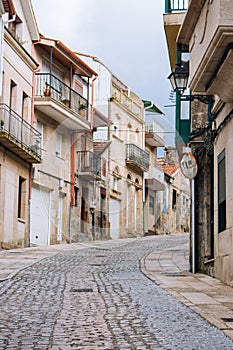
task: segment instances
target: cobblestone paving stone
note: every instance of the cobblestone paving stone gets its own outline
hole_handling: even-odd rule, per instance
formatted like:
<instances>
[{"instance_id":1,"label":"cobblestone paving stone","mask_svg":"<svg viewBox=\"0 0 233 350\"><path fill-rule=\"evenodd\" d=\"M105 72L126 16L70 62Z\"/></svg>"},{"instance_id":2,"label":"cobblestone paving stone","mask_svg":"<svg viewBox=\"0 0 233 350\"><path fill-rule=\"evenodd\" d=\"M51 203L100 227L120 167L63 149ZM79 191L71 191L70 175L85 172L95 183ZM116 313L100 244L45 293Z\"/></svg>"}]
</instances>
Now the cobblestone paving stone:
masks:
<instances>
[{"instance_id":1,"label":"cobblestone paving stone","mask_svg":"<svg viewBox=\"0 0 233 350\"><path fill-rule=\"evenodd\" d=\"M82 349L87 350L97 349L116 350L148 350L152 349L171 350L175 349L184 350L196 350L200 349L215 350L233 349L233 342L220 331L209 324L190 309L175 299L159 286L148 279L140 272L139 261L141 257L151 251L174 247L187 241L187 236L167 236L147 237L140 239L111 241L89 245L85 249L61 253L45 259L22 271L11 279L0 283L0 301L1 305L0 322L0 349L35 350L51 349L58 350Z\"/></svg>"}]
</instances>

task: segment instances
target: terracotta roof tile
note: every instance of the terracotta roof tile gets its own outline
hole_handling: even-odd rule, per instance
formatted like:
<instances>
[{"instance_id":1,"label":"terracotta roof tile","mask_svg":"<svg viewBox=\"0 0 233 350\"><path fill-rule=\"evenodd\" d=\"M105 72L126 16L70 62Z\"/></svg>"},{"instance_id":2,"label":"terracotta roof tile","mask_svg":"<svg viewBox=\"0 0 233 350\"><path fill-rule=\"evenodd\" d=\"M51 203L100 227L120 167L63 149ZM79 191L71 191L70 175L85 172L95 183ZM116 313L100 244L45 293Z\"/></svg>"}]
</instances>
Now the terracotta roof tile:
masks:
<instances>
[{"instance_id":1,"label":"terracotta roof tile","mask_svg":"<svg viewBox=\"0 0 233 350\"><path fill-rule=\"evenodd\" d=\"M157 158L157 164L164 172L170 176L174 175L175 172L179 169L180 169L180 166L177 164L169 164L165 163L165 159L160 157L161 158Z\"/></svg>"},{"instance_id":2,"label":"terracotta roof tile","mask_svg":"<svg viewBox=\"0 0 233 350\"><path fill-rule=\"evenodd\" d=\"M174 175L175 172L180 168L179 165L162 165L161 167L163 171L167 174L171 176Z\"/></svg>"},{"instance_id":3,"label":"terracotta roof tile","mask_svg":"<svg viewBox=\"0 0 233 350\"><path fill-rule=\"evenodd\" d=\"M14 15L15 13L16 15L16 13L12 0L2 0L2 1L5 11L10 13Z\"/></svg>"}]
</instances>

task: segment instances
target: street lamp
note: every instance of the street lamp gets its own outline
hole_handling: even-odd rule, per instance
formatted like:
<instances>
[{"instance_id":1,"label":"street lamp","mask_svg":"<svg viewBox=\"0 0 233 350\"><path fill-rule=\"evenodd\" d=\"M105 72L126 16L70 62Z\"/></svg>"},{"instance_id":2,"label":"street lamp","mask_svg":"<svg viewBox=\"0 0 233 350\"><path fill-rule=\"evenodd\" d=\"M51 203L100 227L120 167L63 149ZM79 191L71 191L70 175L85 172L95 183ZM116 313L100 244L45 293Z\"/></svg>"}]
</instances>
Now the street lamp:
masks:
<instances>
[{"instance_id":1,"label":"street lamp","mask_svg":"<svg viewBox=\"0 0 233 350\"><path fill-rule=\"evenodd\" d=\"M177 91L182 95L185 90L186 90L187 86L189 73L187 69L181 64L177 63L174 70L171 73L168 77L169 81L170 80L172 87L175 92Z\"/></svg>"},{"instance_id":2,"label":"street lamp","mask_svg":"<svg viewBox=\"0 0 233 350\"><path fill-rule=\"evenodd\" d=\"M213 103L214 99L212 95L201 94L191 95L193 94L187 95L183 95L184 92L187 88L189 73L189 72L181 63L177 63L174 70L172 71L168 77L171 83L173 90L179 94L181 102L182 101L189 101L198 100L203 103L208 104L209 104Z\"/></svg>"}]
</instances>

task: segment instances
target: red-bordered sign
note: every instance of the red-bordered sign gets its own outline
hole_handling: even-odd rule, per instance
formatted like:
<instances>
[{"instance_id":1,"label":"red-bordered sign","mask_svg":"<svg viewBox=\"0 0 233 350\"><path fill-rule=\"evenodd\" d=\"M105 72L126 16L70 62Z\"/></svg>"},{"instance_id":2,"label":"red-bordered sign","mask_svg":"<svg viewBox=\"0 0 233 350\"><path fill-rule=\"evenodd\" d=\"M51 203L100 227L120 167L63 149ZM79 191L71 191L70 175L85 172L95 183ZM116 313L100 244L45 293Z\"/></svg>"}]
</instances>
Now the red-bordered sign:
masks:
<instances>
[{"instance_id":1,"label":"red-bordered sign","mask_svg":"<svg viewBox=\"0 0 233 350\"><path fill-rule=\"evenodd\" d=\"M182 154L180 160L180 165L181 171L186 178L193 179L197 174L198 168L196 159L194 155L190 152L186 152Z\"/></svg>"}]
</instances>

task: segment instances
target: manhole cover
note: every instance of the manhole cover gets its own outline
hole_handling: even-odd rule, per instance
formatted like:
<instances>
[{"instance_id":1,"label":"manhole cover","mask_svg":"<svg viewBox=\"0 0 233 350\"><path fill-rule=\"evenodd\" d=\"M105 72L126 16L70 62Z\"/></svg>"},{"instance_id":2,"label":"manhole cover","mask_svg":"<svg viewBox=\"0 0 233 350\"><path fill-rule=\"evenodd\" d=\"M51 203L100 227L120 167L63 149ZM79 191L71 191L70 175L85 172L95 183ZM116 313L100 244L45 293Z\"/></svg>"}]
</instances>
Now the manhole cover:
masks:
<instances>
[{"instance_id":1,"label":"manhole cover","mask_svg":"<svg viewBox=\"0 0 233 350\"><path fill-rule=\"evenodd\" d=\"M223 318L221 319L225 322L229 322L229 323L233 322L233 318Z\"/></svg>"},{"instance_id":2,"label":"manhole cover","mask_svg":"<svg viewBox=\"0 0 233 350\"><path fill-rule=\"evenodd\" d=\"M77 293L84 293L93 292L93 289L91 288L85 288L73 289L73 287L70 291L70 292Z\"/></svg>"},{"instance_id":3,"label":"manhole cover","mask_svg":"<svg viewBox=\"0 0 233 350\"><path fill-rule=\"evenodd\" d=\"M183 273L173 272L164 272L166 273L161 273L166 276L177 277L187 277L187 275Z\"/></svg>"}]
</instances>

